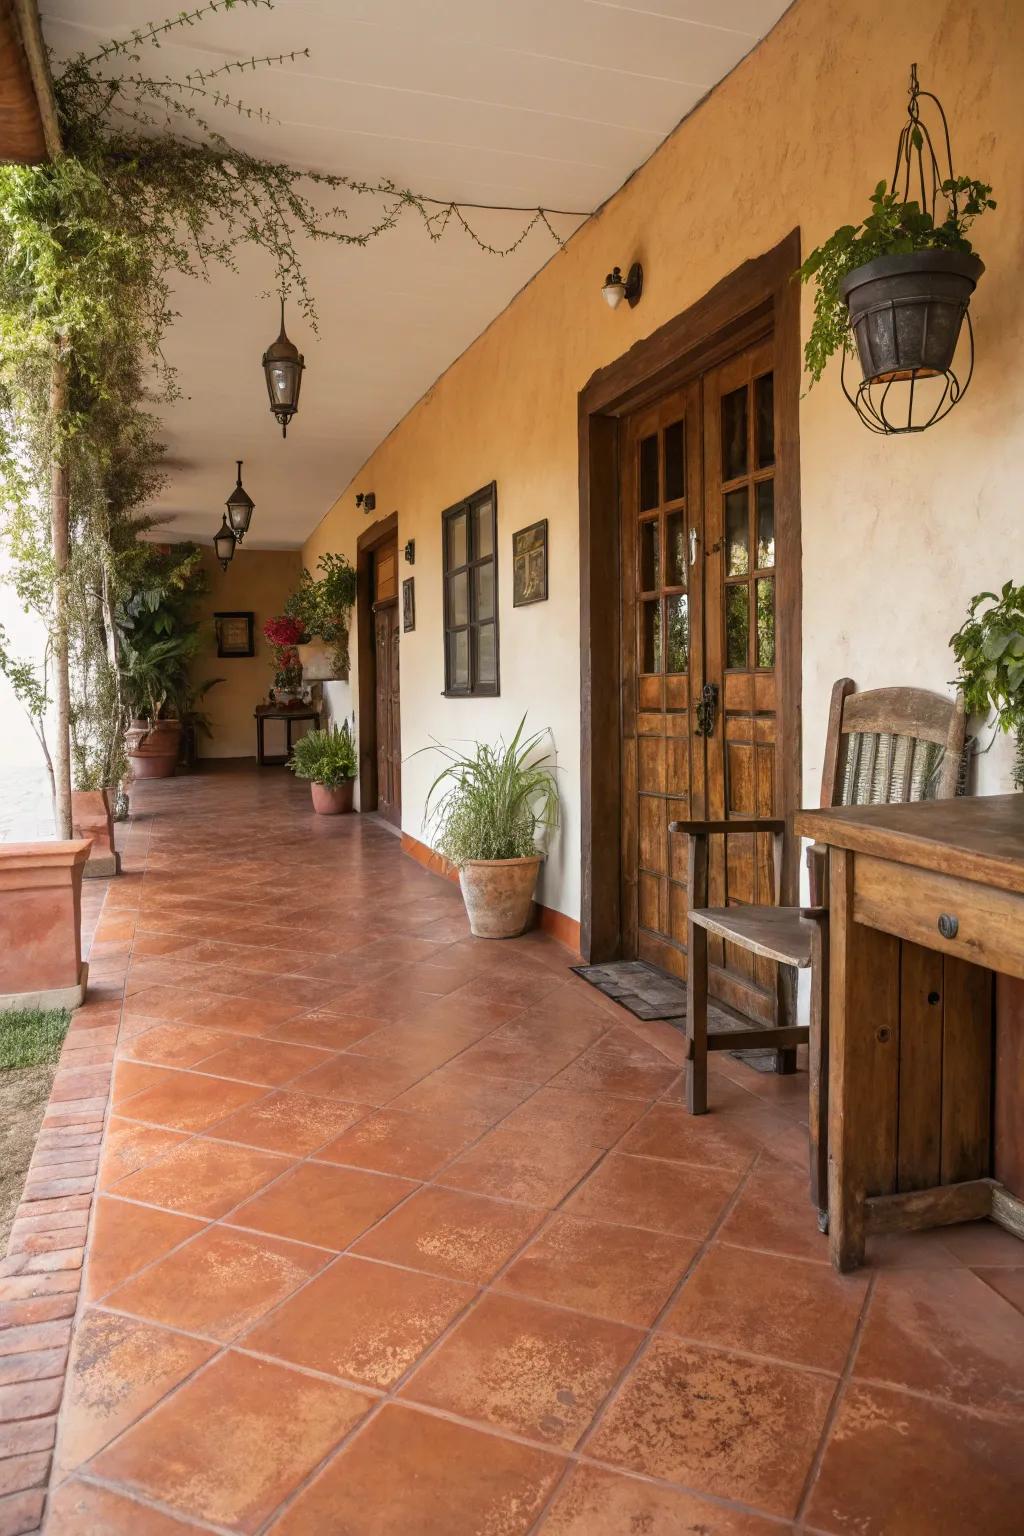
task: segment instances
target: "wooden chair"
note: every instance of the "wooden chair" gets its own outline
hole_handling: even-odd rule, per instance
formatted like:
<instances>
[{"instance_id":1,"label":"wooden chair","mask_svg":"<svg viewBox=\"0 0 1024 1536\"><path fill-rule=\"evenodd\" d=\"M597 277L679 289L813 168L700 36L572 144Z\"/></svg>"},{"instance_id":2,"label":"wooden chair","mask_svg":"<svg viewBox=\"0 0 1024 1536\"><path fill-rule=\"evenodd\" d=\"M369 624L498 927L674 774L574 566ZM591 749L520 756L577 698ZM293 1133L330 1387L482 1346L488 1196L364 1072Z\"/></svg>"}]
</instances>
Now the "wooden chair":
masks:
<instances>
[{"instance_id":1,"label":"wooden chair","mask_svg":"<svg viewBox=\"0 0 1024 1536\"><path fill-rule=\"evenodd\" d=\"M812 905L808 908L779 906L785 821L777 818L744 818L721 821L675 821L669 831L688 835L688 976L686 1108L695 1115L707 1111L707 1054L714 1050L773 1049L780 1053L779 1070L791 1069L797 1044L809 1044L809 1074L812 1202L818 1206L824 1227L827 1198L828 946L826 850L814 846L807 851ZM886 688L856 693L854 681L841 678L832 689L820 799L822 807L950 798L958 791L965 738L965 715L962 695L952 699L914 688ZM708 1030L708 933L778 964L776 1025L716 1031ZM707 907L709 838L720 833L772 833L774 841L775 906ZM795 970L810 967L812 973L810 1026L795 1022Z\"/></svg>"}]
</instances>

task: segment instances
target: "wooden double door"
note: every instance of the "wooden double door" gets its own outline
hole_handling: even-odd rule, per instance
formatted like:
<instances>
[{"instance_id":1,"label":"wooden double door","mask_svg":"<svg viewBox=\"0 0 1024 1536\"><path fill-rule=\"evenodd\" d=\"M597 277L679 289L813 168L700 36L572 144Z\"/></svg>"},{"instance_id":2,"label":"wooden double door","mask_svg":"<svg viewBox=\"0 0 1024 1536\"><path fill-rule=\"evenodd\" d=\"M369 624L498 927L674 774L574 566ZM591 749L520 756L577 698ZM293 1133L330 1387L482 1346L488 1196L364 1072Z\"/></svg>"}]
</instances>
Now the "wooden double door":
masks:
<instances>
[{"instance_id":1,"label":"wooden double door","mask_svg":"<svg viewBox=\"0 0 1024 1536\"><path fill-rule=\"evenodd\" d=\"M776 595L781 549L776 540L779 433L776 421L772 340L769 336L624 419L620 434L622 759L622 951L682 977L686 976L687 839L667 832L670 821L784 814L777 791L777 746L786 723L781 717L783 631L777 621ZM711 840L710 904L769 903L775 899L771 836L734 834ZM774 966L712 938L710 979L712 994L754 1018L773 1020L777 1005Z\"/></svg>"},{"instance_id":2,"label":"wooden double door","mask_svg":"<svg viewBox=\"0 0 1024 1536\"><path fill-rule=\"evenodd\" d=\"M373 620L375 679L375 715L377 811L396 826L401 826L400 642L400 614L398 596L398 568L397 545L397 541L388 543L375 552L373 563Z\"/></svg>"}]
</instances>

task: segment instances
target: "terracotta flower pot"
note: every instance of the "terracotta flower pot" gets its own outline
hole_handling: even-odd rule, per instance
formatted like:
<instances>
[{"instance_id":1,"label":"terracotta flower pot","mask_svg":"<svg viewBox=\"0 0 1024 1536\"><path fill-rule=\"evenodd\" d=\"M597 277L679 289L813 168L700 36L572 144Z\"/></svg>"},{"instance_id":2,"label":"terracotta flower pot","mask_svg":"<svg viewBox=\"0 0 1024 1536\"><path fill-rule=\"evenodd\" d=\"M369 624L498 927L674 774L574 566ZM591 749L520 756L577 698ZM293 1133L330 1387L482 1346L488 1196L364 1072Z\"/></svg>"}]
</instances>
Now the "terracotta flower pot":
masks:
<instances>
[{"instance_id":1,"label":"terracotta flower pot","mask_svg":"<svg viewBox=\"0 0 1024 1536\"><path fill-rule=\"evenodd\" d=\"M496 939L515 937L524 932L531 923L534 891L541 861L539 856L506 860L472 860L461 866L459 873L460 884L472 932L475 936Z\"/></svg>"},{"instance_id":2,"label":"terracotta flower pot","mask_svg":"<svg viewBox=\"0 0 1024 1536\"><path fill-rule=\"evenodd\" d=\"M177 720L160 720L151 724L143 720L134 720L126 733L127 754L130 760L133 779L162 778L173 776L180 751L181 722Z\"/></svg>"},{"instance_id":3,"label":"terracotta flower pot","mask_svg":"<svg viewBox=\"0 0 1024 1536\"><path fill-rule=\"evenodd\" d=\"M353 811L353 801L354 779L347 779L336 787L331 787L311 781L311 792L314 811L321 815L331 815Z\"/></svg>"},{"instance_id":4,"label":"terracotta flower pot","mask_svg":"<svg viewBox=\"0 0 1024 1536\"><path fill-rule=\"evenodd\" d=\"M327 643L321 639L315 639L296 647L301 662L304 682L343 680L347 679L348 669L340 670L335 663L336 645Z\"/></svg>"},{"instance_id":5,"label":"terracotta flower pot","mask_svg":"<svg viewBox=\"0 0 1024 1536\"><path fill-rule=\"evenodd\" d=\"M73 832L75 839L91 839L92 845L84 870L85 878L106 877L119 873L119 857L115 849L111 800L111 791L103 790L78 790L71 792Z\"/></svg>"}]
</instances>

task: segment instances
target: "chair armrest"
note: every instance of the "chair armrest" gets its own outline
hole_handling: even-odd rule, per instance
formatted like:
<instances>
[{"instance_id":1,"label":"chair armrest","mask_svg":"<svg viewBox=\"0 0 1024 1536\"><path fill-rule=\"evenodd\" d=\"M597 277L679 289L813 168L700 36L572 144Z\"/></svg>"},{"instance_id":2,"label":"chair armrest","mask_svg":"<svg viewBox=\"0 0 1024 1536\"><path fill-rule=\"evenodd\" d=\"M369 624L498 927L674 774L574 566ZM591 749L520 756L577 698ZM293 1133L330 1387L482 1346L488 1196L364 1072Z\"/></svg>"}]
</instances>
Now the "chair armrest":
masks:
<instances>
[{"instance_id":1,"label":"chair armrest","mask_svg":"<svg viewBox=\"0 0 1024 1536\"><path fill-rule=\"evenodd\" d=\"M703 836L732 833L770 833L774 835L780 835L786 832L786 822L784 818L771 818L766 817L726 820L685 820L669 822L668 829L670 833L680 833L692 836Z\"/></svg>"},{"instance_id":2,"label":"chair armrest","mask_svg":"<svg viewBox=\"0 0 1024 1536\"><path fill-rule=\"evenodd\" d=\"M828 849L826 845L815 843L809 846L806 851L806 864L808 872L810 897L813 904L822 904L827 898Z\"/></svg>"}]
</instances>

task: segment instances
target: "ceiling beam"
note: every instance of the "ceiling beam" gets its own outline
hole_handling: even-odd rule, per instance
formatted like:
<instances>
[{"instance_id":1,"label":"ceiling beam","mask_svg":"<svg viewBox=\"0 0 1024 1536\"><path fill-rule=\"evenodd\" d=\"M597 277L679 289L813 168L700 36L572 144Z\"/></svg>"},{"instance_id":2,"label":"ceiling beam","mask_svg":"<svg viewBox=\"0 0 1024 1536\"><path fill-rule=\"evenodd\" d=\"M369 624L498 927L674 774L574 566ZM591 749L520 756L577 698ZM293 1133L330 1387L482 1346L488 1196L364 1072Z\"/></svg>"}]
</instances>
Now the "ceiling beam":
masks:
<instances>
[{"instance_id":1,"label":"ceiling beam","mask_svg":"<svg viewBox=\"0 0 1024 1536\"><path fill-rule=\"evenodd\" d=\"M42 36L36 0L0 0L0 161L36 165L60 153L60 137L50 72Z\"/></svg>"}]
</instances>

